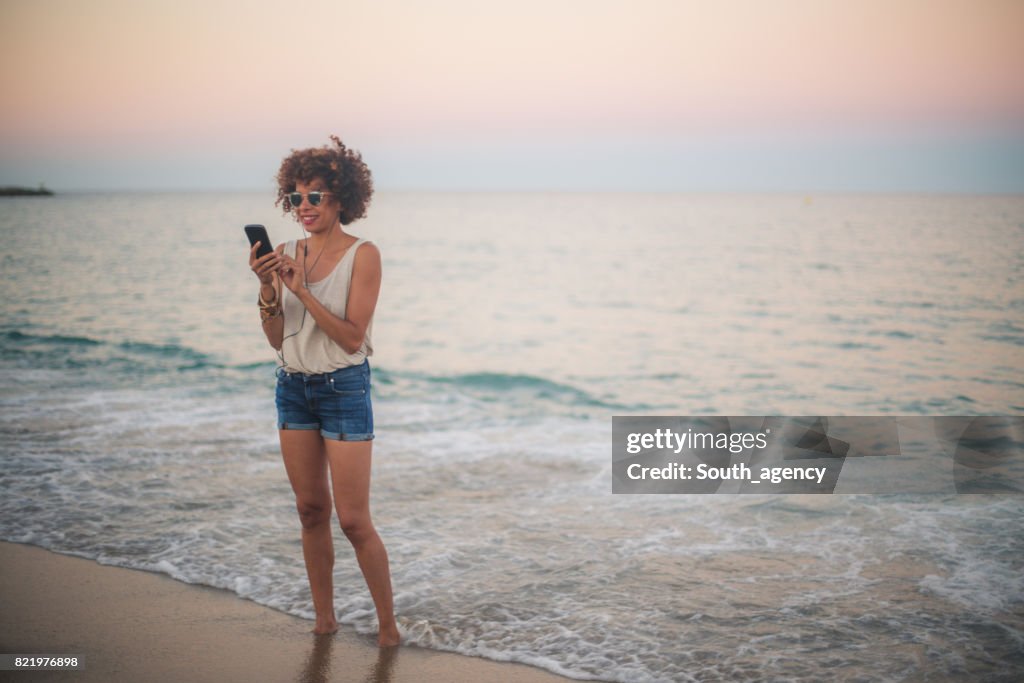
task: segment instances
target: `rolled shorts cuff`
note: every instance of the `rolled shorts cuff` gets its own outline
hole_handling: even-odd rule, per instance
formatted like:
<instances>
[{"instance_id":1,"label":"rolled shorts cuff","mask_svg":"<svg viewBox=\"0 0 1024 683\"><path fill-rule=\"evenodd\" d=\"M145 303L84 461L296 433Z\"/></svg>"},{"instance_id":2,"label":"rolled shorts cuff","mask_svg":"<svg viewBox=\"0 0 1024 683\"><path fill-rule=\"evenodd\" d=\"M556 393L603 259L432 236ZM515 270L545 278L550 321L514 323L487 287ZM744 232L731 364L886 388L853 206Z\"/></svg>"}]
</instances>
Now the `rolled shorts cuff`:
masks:
<instances>
[{"instance_id":1,"label":"rolled shorts cuff","mask_svg":"<svg viewBox=\"0 0 1024 683\"><path fill-rule=\"evenodd\" d=\"M278 430L319 430L321 425L318 423L305 424L292 422L278 422Z\"/></svg>"},{"instance_id":2,"label":"rolled shorts cuff","mask_svg":"<svg viewBox=\"0 0 1024 683\"><path fill-rule=\"evenodd\" d=\"M321 429L320 432L322 436L326 439L349 442L373 441L374 437L374 433L345 433L331 432Z\"/></svg>"},{"instance_id":3,"label":"rolled shorts cuff","mask_svg":"<svg viewBox=\"0 0 1024 683\"><path fill-rule=\"evenodd\" d=\"M374 439L374 433L348 433L330 432L321 428L321 424L302 424L291 422L285 422L283 423L278 423L278 430L305 430L309 431L318 430L323 437L331 440L356 442L363 441L370 441Z\"/></svg>"}]
</instances>

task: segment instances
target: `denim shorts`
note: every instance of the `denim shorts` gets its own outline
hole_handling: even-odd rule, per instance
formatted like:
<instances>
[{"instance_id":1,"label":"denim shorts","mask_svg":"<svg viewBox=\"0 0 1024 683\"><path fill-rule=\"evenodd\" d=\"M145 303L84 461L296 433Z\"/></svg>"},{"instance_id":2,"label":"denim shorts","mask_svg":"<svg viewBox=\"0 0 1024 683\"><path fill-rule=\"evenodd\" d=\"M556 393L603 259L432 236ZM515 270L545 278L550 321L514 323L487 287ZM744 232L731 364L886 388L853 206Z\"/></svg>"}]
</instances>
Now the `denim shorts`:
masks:
<instances>
[{"instance_id":1,"label":"denim shorts","mask_svg":"<svg viewBox=\"0 0 1024 683\"><path fill-rule=\"evenodd\" d=\"M361 364L339 369L329 373L310 375L286 372L282 367L277 369L276 403L278 414L278 428L282 430L319 430L324 438L343 441L368 441L373 439L373 418L370 387L371 373L368 359Z\"/></svg>"}]
</instances>

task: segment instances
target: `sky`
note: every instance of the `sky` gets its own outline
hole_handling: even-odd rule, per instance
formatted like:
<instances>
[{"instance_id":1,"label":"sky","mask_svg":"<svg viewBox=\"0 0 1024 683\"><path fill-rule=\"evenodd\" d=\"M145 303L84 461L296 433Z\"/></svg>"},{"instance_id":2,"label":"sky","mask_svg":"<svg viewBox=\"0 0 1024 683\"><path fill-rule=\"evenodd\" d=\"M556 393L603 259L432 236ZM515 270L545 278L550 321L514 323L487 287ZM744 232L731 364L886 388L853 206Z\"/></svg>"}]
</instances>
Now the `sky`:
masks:
<instances>
[{"instance_id":1,"label":"sky","mask_svg":"<svg viewBox=\"0 0 1024 683\"><path fill-rule=\"evenodd\" d=\"M332 132L365 156L379 189L499 190L1024 192L1024 0L405 0L362 0L295 3L207 0L0 0L0 184L37 185L66 190L209 190L270 188L279 162L292 149L326 144Z\"/></svg>"}]
</instances>

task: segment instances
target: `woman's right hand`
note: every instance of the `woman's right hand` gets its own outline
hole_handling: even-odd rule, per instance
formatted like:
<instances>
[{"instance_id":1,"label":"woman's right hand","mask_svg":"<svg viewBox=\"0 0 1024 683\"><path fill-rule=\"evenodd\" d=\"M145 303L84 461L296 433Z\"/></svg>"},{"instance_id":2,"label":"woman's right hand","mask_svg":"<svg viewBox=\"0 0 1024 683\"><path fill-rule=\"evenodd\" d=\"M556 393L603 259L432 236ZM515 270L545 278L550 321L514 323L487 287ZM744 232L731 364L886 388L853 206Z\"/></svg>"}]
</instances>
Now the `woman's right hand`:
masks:
<instances>
[{"instance_id":1,"label":"woman's right hand","mask_svg":"<svg viewBox=\"0 0 1024 683\"><path fill-rule=\"evenodd\" d=\"M258 242L252 246L250 253L249 264L251 269L259 279L262 285L272 285L274 281L274 273L280 269L280 255L277 251L272 251L261 258L257 258L256 254L262 242Z\"/></svg>"}]
</instances>

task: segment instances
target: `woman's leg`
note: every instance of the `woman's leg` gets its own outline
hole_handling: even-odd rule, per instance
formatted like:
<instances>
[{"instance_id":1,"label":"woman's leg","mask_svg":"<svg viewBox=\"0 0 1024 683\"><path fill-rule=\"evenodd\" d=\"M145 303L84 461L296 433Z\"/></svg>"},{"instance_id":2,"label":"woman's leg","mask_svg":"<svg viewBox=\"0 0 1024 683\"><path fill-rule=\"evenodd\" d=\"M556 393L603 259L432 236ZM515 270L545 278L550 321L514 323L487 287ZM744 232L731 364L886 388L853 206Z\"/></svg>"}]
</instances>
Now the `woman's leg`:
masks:
<instances>
[{"instance_id":1,"label":"woman's leg","mask_svg":"<svg viewBox=\"0 0 1024 683\"><path fill-rule=\"evenodd\" d=\"M333 579L334 553L331 528L331 500L323 438L317 430L279 430L281 449L288 476L296 498L296 504L302 528L301 534L303 551L316 617L313 633L332 633L338 628L333 605Z\"/></svg>"},{"instance_id":2,"label":"woman's leg","mask_svg":"<svg viewBox=\"0 0 1024 683\"><path fill-rule=\"evenodd\" d=\"M341 528L352 545L377 611L379 626L379 646L397 645L400 639L394 614L392 590L387 552L371 521L369 505L372 441L345 442L327 439L325 443L330 466L335 503Z\"/></svg>"}]
</instances>

